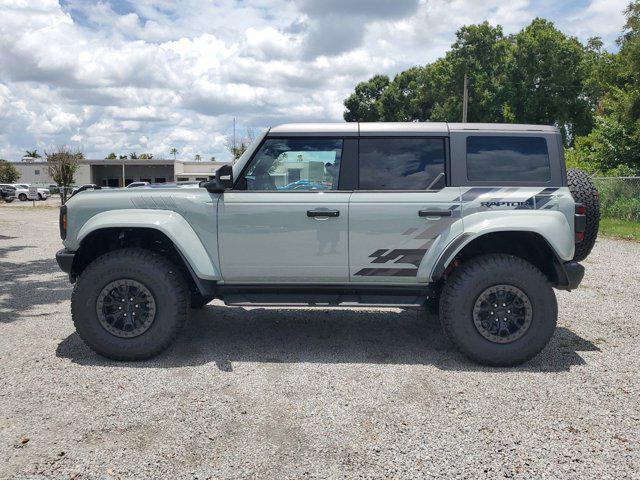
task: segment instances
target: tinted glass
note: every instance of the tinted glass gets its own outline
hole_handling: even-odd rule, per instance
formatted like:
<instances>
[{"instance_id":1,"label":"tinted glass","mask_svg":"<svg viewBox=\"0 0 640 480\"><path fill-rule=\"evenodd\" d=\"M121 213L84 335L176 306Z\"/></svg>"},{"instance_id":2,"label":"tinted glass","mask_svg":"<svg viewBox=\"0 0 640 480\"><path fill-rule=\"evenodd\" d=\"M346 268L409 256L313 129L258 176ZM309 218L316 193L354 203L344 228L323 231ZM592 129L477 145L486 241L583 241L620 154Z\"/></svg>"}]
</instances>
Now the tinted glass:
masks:
<instances>
[{"instance_id":1,"label":"tinted glass","mask_svg":"<svg viewBox=\"0 0 640 480\"><path fill-rule=\"evenodd\" d=\"M440 189L445 185L444 172L445 152L443 139L411 138L377 138L373 139L360 139L359 156L359 189L364 190L411 190Z\"/></svg>"},{"instance_id":2,"label":"tinted glass","mask_svg":"<svg viewBox=\"0 0 640 480\"><path fill-rule=\"evenodd\" d=\"M267 139L252 160L244 175L240 187L251 190L305 191L338 189L338 185L343 139L296 139Z\"/></svg>"},{"instance_id":3,"label":"tinted glass","mask_svg":"<svg viewBox=\"0 0 640 480\"><path fill-rule=\"evenodd\" d=\"M478 136L469 136L467 140L467 176L469 181L486 181L509 182L514 181L545 182L550 180L550 167L546 139L539 137Z\"/></svg>"}]
</instances>

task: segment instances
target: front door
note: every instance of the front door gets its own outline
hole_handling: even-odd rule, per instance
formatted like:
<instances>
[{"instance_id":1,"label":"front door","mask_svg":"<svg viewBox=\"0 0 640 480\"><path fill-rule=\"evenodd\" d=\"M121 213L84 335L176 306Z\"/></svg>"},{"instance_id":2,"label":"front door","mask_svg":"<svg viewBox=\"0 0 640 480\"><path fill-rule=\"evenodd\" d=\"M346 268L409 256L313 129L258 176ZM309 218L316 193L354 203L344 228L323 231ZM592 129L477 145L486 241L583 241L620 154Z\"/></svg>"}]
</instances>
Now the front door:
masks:
<instances>
[{"instance_id":1,"label":"front door","mask_svg":"<svg viewBox=\"0 0 640 480\"><path fill-rule=\"evenodd\" d=\"M446 147L445 138L410 138L406 137L384 138L360 138L359 147L359 185L350 200L350 281L355 282L420 283L429 281L430 268L426 264L450 234L461 233L459 187L446 187L445 167Z\"/></svg>"},{"instance_id":2,"label":"front door","mask_svg":"<svg viewBox=\"0 0 640 480\"><path fill-rule=\"evenodd\" d=\"M349 277L348 266L348 204L351 193L337 191L342 152L343 140L338 138L307 139L301 138L267 138L237 181L234 189L224 193L218 205L219 247L222 275L225 283L346 283Z\"/></svg>"}]
</instances>

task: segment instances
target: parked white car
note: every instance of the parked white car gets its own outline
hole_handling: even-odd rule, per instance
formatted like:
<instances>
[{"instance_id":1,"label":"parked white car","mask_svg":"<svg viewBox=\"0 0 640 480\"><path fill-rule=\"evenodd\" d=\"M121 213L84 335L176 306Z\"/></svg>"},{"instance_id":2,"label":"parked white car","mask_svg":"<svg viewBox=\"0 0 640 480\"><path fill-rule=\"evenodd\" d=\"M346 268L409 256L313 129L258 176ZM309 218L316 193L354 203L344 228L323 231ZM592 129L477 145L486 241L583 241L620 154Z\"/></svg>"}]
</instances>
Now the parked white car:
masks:
<instances>
[{"instance_id":1,"label":"parked white car","mask_svg":"<svg viewBox=\"0 0 640 480\"><path fill-rule=\"evenodd\" d=\"M19 200L24 201L28 200L29 190L30 184L12 184L12 186L16 188L16 196ZM37 187L38 196L38 200L45 200L51 196L50 190L46 188Z\"/></svg>"}]
</instances>

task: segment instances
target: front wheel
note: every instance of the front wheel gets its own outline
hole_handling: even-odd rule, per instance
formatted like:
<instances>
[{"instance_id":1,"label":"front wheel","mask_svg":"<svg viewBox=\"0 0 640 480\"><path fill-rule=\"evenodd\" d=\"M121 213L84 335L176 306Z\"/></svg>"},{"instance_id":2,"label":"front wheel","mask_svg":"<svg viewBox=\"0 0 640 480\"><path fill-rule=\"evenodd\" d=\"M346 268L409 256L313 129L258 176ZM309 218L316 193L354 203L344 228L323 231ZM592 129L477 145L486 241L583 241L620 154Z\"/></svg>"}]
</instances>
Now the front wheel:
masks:
<instances>
[{"instance_id":1,"label":"front wheel","mask_svg":"<svg viewBox=\"0 0 640 480\"><path fill-rule=\"evenodd\" d=\"M99 354L115 360L141 360L155 356L170 345L189 316L189 294L188 287L181 272L170 261L155 253L142 249L126 248L107 253L94 260L80 275L73 290L71 302L72 318L78 334L90 348Z\"/></svg>"},{"instance_id":2,"label":"front wheel","mask_svg":"<svg viewBox=\"0 0 640 480\"><path fill-rule=\"evenodd\" d=\"M20 193L18 197L20 201L26 201L27 199L27 195L23 193Z\"/></svg>"},{"instance_id":3,"label":"front wheel","mask_svg":"<svg viewBox=\"0 0 640 480\"><path fill-rule=\"evenodd\" d=\"M546 278L537 268L521 258L504 254L491 254L473 258L456 269L447 280L442 291L440 303L441 321L444 331L459 350L472 359L482 364L493 366L514 366L533 358L545 347L555 330L557 319L557 303L552 287Z\"/></svg>"}]
</instances>

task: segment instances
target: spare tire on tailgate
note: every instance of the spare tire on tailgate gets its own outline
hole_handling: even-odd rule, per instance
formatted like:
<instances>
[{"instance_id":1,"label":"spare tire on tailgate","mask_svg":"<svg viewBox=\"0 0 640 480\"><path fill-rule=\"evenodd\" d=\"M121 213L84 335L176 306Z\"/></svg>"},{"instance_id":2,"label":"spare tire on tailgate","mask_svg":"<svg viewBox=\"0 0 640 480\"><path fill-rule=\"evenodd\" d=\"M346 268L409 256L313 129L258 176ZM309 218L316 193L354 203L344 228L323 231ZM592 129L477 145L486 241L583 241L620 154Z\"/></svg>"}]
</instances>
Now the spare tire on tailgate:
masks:
<instances>
[{"instance_id":1,"label":"spare tire on tailgate","mask_svg":"<svg viewBox=\"0 0 640 480\"><path fill-rule=\"evenodd\" d=\"M599 194L589 175L585 172L579 169L568 169L567 176L568 187L576 203L580 203L584 205L586 209L586 228L583 241L575 245L574 261L582 261L589 255L595 243L597 236L599 227L600 213Z\"/></svg>"}]
</instances>

